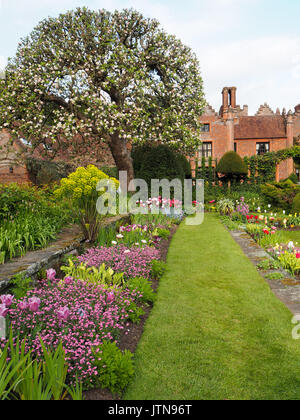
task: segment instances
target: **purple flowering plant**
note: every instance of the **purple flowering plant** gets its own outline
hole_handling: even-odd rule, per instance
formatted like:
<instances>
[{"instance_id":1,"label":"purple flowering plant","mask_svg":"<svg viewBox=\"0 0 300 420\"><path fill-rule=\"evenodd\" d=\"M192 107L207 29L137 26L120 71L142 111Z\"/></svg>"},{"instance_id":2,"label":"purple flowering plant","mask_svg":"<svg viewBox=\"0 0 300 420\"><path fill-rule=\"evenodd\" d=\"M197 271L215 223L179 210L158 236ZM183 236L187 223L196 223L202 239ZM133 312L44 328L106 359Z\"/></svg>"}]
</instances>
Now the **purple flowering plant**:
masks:
<instances>
[{"instance_id":1,"label":"purple flowering plant","mask_svg":"<svg viewBox=\"0 0 300 420\"><path fill-rule=\"evenodd\" d=\"M129 248L123 245L119 245L115 247L109 247L91 248L83 255L78 258L79 262L85 263L90 267L99 267L104 263L107 267L111 267L115 273L124 273L124 278L130 278L139 277L150 278L151 268L151 264L153 260L160 260L160 252L155 248L146 246L142 248L137 247Z\"/></svg>"},{"instance_id":2,"label":"purple flowering plant","mask_svg":"<svg viewBox=\"0 0 300 420\"><path fill-rule=\"evenodd\" d=\"M129 325L128 321L136 306L136 302L141 298L141 293L136 290L123 289L118 287L108 289L80 281L74 282L66 282L54 279L51 275L52 279L51 285L47 280L41 282L38 288L27 292L27 296L19 300L7 296L1 297L1 301L6 302L9 306L4 303L0 305L2 316L5 316L13 332L15 342L18 336L26 342L26 352L30 352L38 360L43 360L43 352L40 337L48 349L55 349L62 343L68 365L68 379L71 384L75 384L76 378L83 383L85 389L92 387L96 382L98 373L94 361L93 349L100 345L106 340L111 341L118 340L121 332L125 333ZM1 338L0 343L0 348L4 349L7 339Z\"/></svg>"}]
</instances>

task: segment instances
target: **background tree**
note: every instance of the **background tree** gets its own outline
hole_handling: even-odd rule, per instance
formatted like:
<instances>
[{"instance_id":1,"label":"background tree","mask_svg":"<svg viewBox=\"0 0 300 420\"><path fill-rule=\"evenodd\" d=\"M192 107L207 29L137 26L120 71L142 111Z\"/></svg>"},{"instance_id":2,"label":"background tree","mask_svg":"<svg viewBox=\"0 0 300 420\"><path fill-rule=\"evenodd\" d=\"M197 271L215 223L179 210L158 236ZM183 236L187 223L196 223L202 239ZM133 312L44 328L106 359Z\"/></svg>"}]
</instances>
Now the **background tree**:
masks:
<instances>
[{"instance_id":1,"label":"background tree","mask_svg":"<svg viewBox=\"0 0 300 420\"><path fill-rule=\"evenodd\" d=\"M104 141L108 143L118 169L127 171L129 180L134 177L132 162L127 146L129 141L136 143L147 141L157 141L170 144L186 153L193 151L199 142L199 116L204 106L203 88L198 62L195 55L175 37L165 33L156 20L146 19L137 11L127 10L112 13L104 10L92 11L86 8L79 8L54 18L49 18L41 22L27 38L23 39L19 45L15 58L9 60L0 96L0 127L7 127L16 135L21 132L32 145L32 150L43 145L42 151L50 158L59 150L70 149L76 155L93 150Z\"/></svg>"},{"instance_id":2,"label":"background tree","mask_svg":"<svg viewBox=\"0 0 300 420\"><path fill-rule=\"evenodd\" d=\"M167 179L170 181L174 179L180 179L183 183L184 179L191 178L191 167L189 162L186 157L177 151L174 151L173 148L163 144L151 144L147 143L142 145L136 146L133 149L132 154L134 170L136 178L143 179L147 182L150 189L151 187L151 179Z\"/></svg>"}]
</instances>

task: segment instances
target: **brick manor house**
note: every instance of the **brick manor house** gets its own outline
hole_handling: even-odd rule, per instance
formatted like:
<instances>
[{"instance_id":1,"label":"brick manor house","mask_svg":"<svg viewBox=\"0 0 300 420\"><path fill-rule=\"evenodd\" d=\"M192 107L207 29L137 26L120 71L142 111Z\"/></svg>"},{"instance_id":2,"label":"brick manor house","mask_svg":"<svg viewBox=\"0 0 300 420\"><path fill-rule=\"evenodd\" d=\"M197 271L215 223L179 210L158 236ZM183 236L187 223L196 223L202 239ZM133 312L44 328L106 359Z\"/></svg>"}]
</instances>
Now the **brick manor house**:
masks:
<instances>
[{"instance_id":1,"label":"brick manor house","mask_svg":"<svg viewBox=\"0 0 300 420\"><path fill-rule=\"evenodd\" d=\"M202 156L205 156L207 163L210 156L213 160L213 167L219 161L226 152L235 150L241 157L252 156L256 154L260 155L270 151L270 152L292 147L294 143L294 138L300 139L300 104L295 107L295 112L289 111L287 114L285 108L281 114L279 108L275 113L267 104L261 105L255 116L248 116L248 106L244 105L242 109L237 103L236 98L237 87L225 87L222 92L222 105L218 114L210 105L207 105L204 112L200 118L202 124L202 131L201 136L202 144L195 160L192 161L192 166L195 175L197 166L201 166L202 162ZM284 179L295 171L293 160L290 159L279 164L277 168L276 175L277 180Z\"/></svg>"},{"instance_id":2,"label":"brick manor house","mask_svg":"<svg viewBox=\"0 0 300 420\"><path fill-rule=\"evenodd\" d=\"M266 104L261 106L255 116L248 116L248 106L244 105L242 109L236 102L237 87L225 87L222 92L222 105L218 114L209 104L200 118L202 126L201 140L202 144L196 156L191 161L194 177L198 167L202 165L202 156L205 156L207 164L210 156L213 160L213 167L227 151L234 150L242 157L255 155L292 147L295 139L300 141L300 104L295 107L295 112L289 111L287 114L285 110L281 113L279 109L275 112ZM13 145L14 151L7 155L1 150L9 140L10 136L8 130L1 130L0 135L0 183L7 183L14 182L21 183L30 181L30 175L25 165L16 163L15 154L22 152L26 155L27 145L23 138L15 141ZM94 163L98 166L114 166L114 160L107 145L103 144L100 150L97 150L97 157L92 159L90 155L80 156L80 164ZM293 171L300 172L294 165L293 160L291 159L279 164L276 173L277 180L286 179ZM66 154L62 154L54 160L61 161L68 161Z\"/></svg>"}]
</instances>

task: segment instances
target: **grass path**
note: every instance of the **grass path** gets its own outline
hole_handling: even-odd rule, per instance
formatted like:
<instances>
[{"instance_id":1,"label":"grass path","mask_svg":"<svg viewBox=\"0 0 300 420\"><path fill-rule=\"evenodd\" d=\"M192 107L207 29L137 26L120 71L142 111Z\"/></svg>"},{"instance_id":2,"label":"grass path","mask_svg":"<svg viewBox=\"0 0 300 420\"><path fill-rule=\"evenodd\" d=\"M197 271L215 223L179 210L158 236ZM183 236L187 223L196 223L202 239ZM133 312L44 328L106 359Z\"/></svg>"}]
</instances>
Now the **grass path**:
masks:
<instances>
[{"instance_id":1,"label":"grass path","mask_svg":"<svg viewBox=\"0 0 300 420\"><path fill-rule=\"evenodd\" d=\"M291 313L273 294L267 284L215 216L207 214L204 224L196 227L182 224L172 241L168 257L168 269L160 283L157 301L147 322L143 336L136 353L136 376L125 394L125 399L141 400L238 399L300 399L300 342L292 339Z\"/></svg>"}]
</instances>

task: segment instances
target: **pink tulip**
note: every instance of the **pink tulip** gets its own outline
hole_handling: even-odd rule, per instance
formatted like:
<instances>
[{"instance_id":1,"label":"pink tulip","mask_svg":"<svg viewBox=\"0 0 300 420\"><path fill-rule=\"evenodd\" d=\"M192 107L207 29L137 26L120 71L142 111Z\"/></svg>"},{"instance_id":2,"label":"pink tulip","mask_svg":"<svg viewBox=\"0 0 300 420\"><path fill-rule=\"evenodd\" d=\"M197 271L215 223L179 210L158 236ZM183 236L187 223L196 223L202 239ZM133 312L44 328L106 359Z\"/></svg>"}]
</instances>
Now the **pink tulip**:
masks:
<instances>
[{"instance_id":1,"label":"pink tulip","mask_svg":"<svg viewBox=\"0 0 300 420\"><path fill-rule=\"evenodd\" d=\"M0 307L0 316L2 317L6 317L7 313L8 315L9 309L3 304L1 304Z\"/></svg>"},{"instance_id":2,"label":"pink tulip","mask_svg":"<svg viewBox=\"0 0 300 420\"><path fill-rule=\"evenodd\" d=\"M56 276L56 271L54 269L50 269L46 271L47 277L48 280L51 281L55 280Z\"/></svg>"},{"instance_id":3,"label":"pink tulip","mask_svg":"<svg viewBox=\"0 0 300 420\"><path fill-rule=\"evenodd\" d=\"M41 302L39 298L33 297L34 298L30 298L28 302L29 304L29 308L31 312L37 312L40 306L40 304Z\"/></svg>"},{"instance_id":4,"label":"pink tulip","mask_svg":"<svg viewBox=\"0 0 300 420\"><path fill-rule=\"evenodd\" d=\"M65 307L61 308L61 309L57 311L58 318L63 321L67 321L68 318L70 314L70 311L68 307Z\"/></svg>"},{"instance_id":5,"label":"pink tulip","mask_svg":"<svg viewBox=\"0 0 300 420\"><path fill-rule=\"evenodd\" d=\"M71 276L67 277L64 279L65 283L65 284L69 285L73 284L73 277L69 277Z\"/></svg>"},{"instance_id":6,"label":"pink tulip","mask_svg":"<svg viewBox=\"0 0 300 420\"><path fill-rule=\"evenodd\" d=\"M12 305L14 298L12 295L2 295L1 297L0 295L0 299L2 303L3 304L7 307L10 307Z\"/></svg>"}]
</instances>

